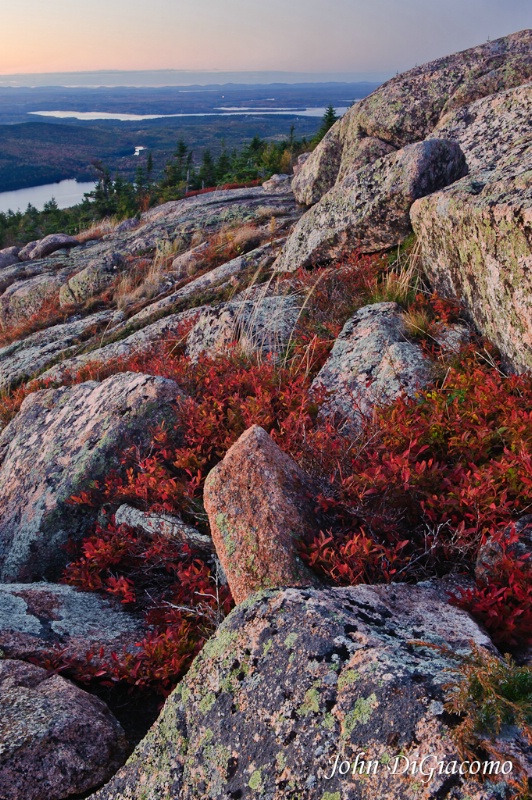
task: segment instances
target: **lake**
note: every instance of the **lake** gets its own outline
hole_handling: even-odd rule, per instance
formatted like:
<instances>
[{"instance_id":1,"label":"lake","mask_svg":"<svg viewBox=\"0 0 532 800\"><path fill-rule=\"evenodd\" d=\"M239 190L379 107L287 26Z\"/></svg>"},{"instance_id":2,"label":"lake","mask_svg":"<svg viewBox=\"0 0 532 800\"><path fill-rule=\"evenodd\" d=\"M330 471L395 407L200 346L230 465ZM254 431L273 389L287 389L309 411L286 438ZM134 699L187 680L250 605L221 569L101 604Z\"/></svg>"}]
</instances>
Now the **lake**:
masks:
<instances>
[{"instance_id":1,"label":"lake","mask_svg":"<svg viewBox=\"0 0 532 800\"><path fill-rule=\"evenodd\" d=\"M234 108L229 107L217 109L212 112L196 113L154 114L142 115L137 114L98 112L82 112L65 110L34 111L28 113L43 117L51 117L59 119L75 119L83 121L110 120L115 121L137 121L170 118L197 117L228 116L280 115L292 115L306 117L322 117L326 111L325 107L300 109L288 108L256 108L246 107ZM341 115L347 111L347 106L336 109L337 114Z\"/></svg>"},{"instance_id":2,"label":"lake","mask_svg":"<svg viewBox=\"0 0 532 800\"><path fill-rule=\"evenodd\" d=\"M83 199L84 194L93 190L96 182L77 182L72 178L61 182L0 193L0 212L15 211L25 211L29 202L38 209L42 210L45 204L54 197L59 208L63 209L80 203Z\"/></svg>"}]
</instances>

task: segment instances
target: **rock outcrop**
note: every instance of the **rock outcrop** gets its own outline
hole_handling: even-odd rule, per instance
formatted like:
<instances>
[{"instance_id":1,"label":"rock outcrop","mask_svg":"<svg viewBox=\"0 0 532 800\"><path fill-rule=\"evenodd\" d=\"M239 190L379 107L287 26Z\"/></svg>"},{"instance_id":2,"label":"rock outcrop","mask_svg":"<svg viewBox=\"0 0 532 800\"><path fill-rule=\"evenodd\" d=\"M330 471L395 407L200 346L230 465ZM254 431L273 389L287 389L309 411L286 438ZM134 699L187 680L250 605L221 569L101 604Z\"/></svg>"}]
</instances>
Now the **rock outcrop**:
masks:
<instances>
[{"instance_id":1,"label":"rock outcrop","mask_svg":"<svg viewBox=\"0 0 532 800\"><path fill-rule=\"evenodd\" d=\"M246 353L258 353L275 356L279 355L286 347L294 330L300 311L300 304L295 296L267 296L253 300L236 300L202 312L187 339L187 354L195 361L203 352L213 357L227 350L229 346L236 344Z\"/></svg>"},{"instance_id":2,"label":"rock outcrop","mask_svg":"<svg viewBox=\"0 0 532 800\"><path fill-rule=\"evenodd\" d=\"M60 306L65 306L82 303L101 292L113 282L123 264L122 256L118 253L112 253L105 259L96 259L74 275L62 286L59 295Z\"/></svg>"},{"instance_id":3,"label":"rock outcrop","mask_svg":"<svg viewBox=\"0 0 532 800\"><path fill-rule=\"evenodd\" d=\"M116 359L126 358L148 350L161 341L170 341L179 342L180 338L179 330L181 324L195 318L204 308L202 306L166 316L156 322L148 324L123 338L81 354L68 356L41 374L41 379L45 381L60 382L64 380L66 375L73 375L80 369L90 364L108 364ZM130 323L127 322L114 326L113 333L128 329Z\"/></svg>"},{"instance_id":4,"label":"rock outcrop","mask_svg":"<svg viewBox=\"0 0 532 800\"><path fill-rule=\"evenodd\" d=\"M3 269L19 262L18 253L20 249L19 247L14 247L10 247L4 248L0 250L0 269Z\"/></svg>"},{"instance_id":5,"label":"rock outcrop","mask_svg":"<svg viewBox=\"0 0 532 800\"><path fill-rule=\"evenodd\" d=\"M0 577L3 582L55 579L68 559L63 547L68 540L81 538L94 520L94 512L85 507L67 503L70 497L88 489L118 464L119 452L128 444L142 444L146 439L149 427L164 419L169 423L175 419L175 403L181 392L173 381L141 374L123 373L111 377L102 383L88 382L73 387L39 391L27 397L19 413L0 435Z\"/></svg>"},{"instance_id":6,"label":"rock outcrop","mask_svg":"<svg viewBox=\"0 0 532 800\"><path fill-rule=\"evenodd\" d=\"M478 171L495 169L497 165L515 146L522 139L530 136L530 119L532 115L532 83L528 83L516 88L491 95L444 115L429 137L449 139L457 142L464 153L470 173Z\"/></svg>"},{"instance_id":7,"label":"rock outcrop","mask_svg":"<svg viewBox=\"0 0 532 800\"><path fill-rule=\"evenodd\" d=\"M20 250L18 254L19 260L35 260L47 257L59 250L69 249L79 246L79 241L75 238L65 234L58 233L48 235L42 239L30 243Z\"/></svg>"},{"instance_id":8,"label":"rock outcrop","mask_svg":"<svg viewBox=\"0 0 532 800\"><path fill-rule=\"evenodd\" d=\"M390 80L362 101L356 104L337 122L300 171L292 185L297 201L308 204L314 203L334 185L352 171L352 165L357 163L360 150L366 148L365 139L371 137L397 149L427 137L446 114L481 98L519 86L532 79L532 30L525 30L415 68Z\"/></svg>"},{"instance_id":9,"label":"rock outcrop","mask_svg":"<svg viewBox=\"0 0 532 800\"><path fill-rule=\"evenodd\" d=\"M403 241L411 230L409 211L415 200L452 183L466 174L466 162L459 146L454 142L441 139L431 139L421 143L409 145L397 152L392 153L363 168L354 170L327 192L317 204L305 214L295 227L275 265L278 271L293 271L299 268L330 260L353 250L369 253L389 248Z\"/></svg>"},{"instance_id":10,"label":"rock outcrop","mask_svg":"<svg viewBox=\"0 0 532 800\"><path fill-rule=\"evenodd\" d=\"M198 550L208 554L213 552L214 546L211 538L201 533L195 528L185 523L180 517L164 513L145 512L123 503L117 510L115 514L115 521L116 525L124 524L134 529L139 530L150 535L158 535L180 543L185 544L193 550Z\"/></svg>"},{"instance_id":11,"label":"rock outcrop","mask_svg":"<svg viewBox=\"0 0 532 800\"><path fill-rule=\"evenodd\" d=\"M47 303L56 303L62 284L68 272L63 269L56 274L43 274L11 283L0 296L0 328L8 329L16 326L34 315L38 314Z\"/></svg>"},{"instance_id":12,"label":"rock outcrop","mask_svg":"<svg viewBox=\"0 0 532 800\"><path fill-rule=\"evenodd\" d=\"M15 660L0 660L0 798L4 800L58 800L86 792L108 779L123 761L126 754L126 741L122 728L102 701L90 695L59 676L38 667Z\"/></svg>"},{"instance_id":13,"label":"rock outcrop","mask_svg":"<svg viewBox=\"0 0 532 800\"><path fill-rule=\"evenodd\" d=\"M502 537L490 537L482 545L479 550L475 567L475 573L478 583L487 586L497 581L502 569L507 565L507 558L520 562L524 569L530 568L530 579L532 583L532 515L525 515L515 525L511 525L504 530Z\"/></svg>"},{"instance_id":14,"label":"rock outcrop","mask_svg":"<svg viewBox=\"0 0 532 800\"><path fill-rule=\"evenodd\" d=\"M490 800L492 792L467 775L406 773L404 759L418 762L427 756L426 766L461 760L450 736L449 719L444 712L445 688L456 663L451 656L467 653L472 643L491 650L490 642L466 613L446 604L443 591L431 585L362 586L324 591L291 589L252 596L229 615L167 702L158 721L112 781L92 798L98 800L209 800L214 797L250 799L264 796L276 800L297 796L306 800L336 800L385 798L391 800L471 798ZM358 753L367 768L360 773L353 769ZM350 762L349 774L340 774L339 762Z\"/></svg>"},{"instance_id":15,"label":"rock outcrop","mask_svg":"<svg viewBox=\"0 0 532 800\"><path fill-rule=\"evenodd\" d=\"M246 431L230 449L221 463L210 472L205 483L204 500L216 549L235 601L241 602L258 589L283 586L306 586L317 585L317 579L304 565L297 552L297 541L310 533L318 533L309 480L294 462L279 448L262 428L256 425Z\"/></svg>"},{"instance_id":16,"label":"rock outcrop","mask_svg":"<svg viewBox=\"0 0 532 800\"><path fill-rule=\"evenodd\" d=\"M0 349L0 389L15 385L23 379L29 379L59 359L64 359L77 351L82 345L83 341L121 321L123 317L122 312L102 311L91 316L50 327L14 342Z\"/></svg>"},{"instance_id":17,"label":"rock outcrop","mask_svg":"<svg viewBox=\"0 0 532 800\"><path fill-rule=\"evenodd\" d=\"M442 295L459 300L482 333L500 348L508 363L518 370L531 369L532 362L532 141L529 137L513 147L498 163L495 169L478 171L438 193L417 201L411 209L412 223L418 239L423 267L435 289Z\"/></svg>"},{"instance_id":18,"label":"rock outcrop","mask_svg":"<svg viewBox=\"0 0 532 800\"><path fill-rule=\"evenodd\" d=\"M94 593L80 592L69 586L44 583L28 584L0 584L0 650L9 659L27 659L49 651L54 648L61 650L65 658L83 660L89 650L103 648L107 656L112 652L135 651L135 643L144 636L144 627L137 618L111 605L109 601Z\"/></svg>"},{"instance_id":19,"label":"rock outcrop","mask_svg":"<svg viewBox=\"0 0 532 800\"><path fill-rule=\"evenodd\" d=\"M496 800L509 800L514 789L446 767L463 762L452 734L459 717L449 714L444 701L462 656L498 655L488 636L465 612L449 604L449 593L477 589L499 604L498 582L514 570L519 603L532 565L532 516L508 527L504 513L520 514L511 469L501 480L501 505L478 513L477 530L487 530L499 511L505 523L484 543L466 529L484 485L475 483L479 460L460 464L447 481L449 505L440 522L430 481L388 517L387 492L358 501L348 456L375 409L404 395L413 398L450 364L443 386L425 394L439 414L459 419L462 390L449 390L461 346L483 332L498 346L511 370L532 369L532 31L524 31L412 70L392 80L348 111L313 151L297 158L291 194L288 176L274 176L261 187L211 192L163 204L117 226L98 241L57 235L0 252L0 400L0 657L0 800L60 800L94 791L124 762L125 733L105 705L58 676L21 661L35 658L48 665L58 658L105 678L105 695L136 742L154 716L117 700L127 682L136 683L151 708L150 685L167 689L197 651L207 625L219 623L234 597L236 604L167 701L159 719L125 765L92 800ZM423 569L441 575L460 546L460 565L476 571L476 580L445 578L424 583L334 588L326 585L299 557L304 543L331 581L351 570L350 560L388 558L400 536L409 581ZM338 260L345 255L383 251L402 242L414 230L418 243L407 271L421 265L432 289L455 302L417 298L408 318L394 301L368 304L354 293L376 285L386 297L385 257ZM79 541L93 532L96 521L126 554L119 562L105 550L88 567L117 574L114 599L39 580L58 580ZM323 441L342 476L324 494L329 468L313 460L317 483L277 446L274 431L290 437L300 407L311 448ZM532 776L530 747L514 726L483 746ZM244 407L205 357L215 357L235 344L240 348L236 383L252 364ZM513 433L498 406L485 438L480 422L477 441L509 456ZM132 446L131 494L97 491L105 475L125 468L121 454ZM419 469L445 463L444 440L432 426L421 443ZM518 610L511 617L518 663L530 663L528 632ZM515 460L526 471L526 403L516 413ZM255 404L272 435L254 424L221 457ZM196 429L185 430L180 405L198 402ZM137 369L181 376L194 402L172 380L119 370ZM277 379L263 390L260 368L268 360ZM298 268L333 264L315 277ZM77 384L83 374L100 374L108 379ZM397 476L408 493L408 460ZM488 464L501 475L505 467L498 454ZM415 331L430 334L431 349L413 336ZM117 593L130 580L136 599ZM499 377L504 390L525 382ZM30 394L37 376L49 388ZM160 422L168 429L167 439L153 433ZM343 325L327 359L323 353ZM465 324L434 322L452 316ZM424 533L427 512L435 528Z\"/></svg>"},{"instance_id":20,"label":"rock outcrop","mask_svg":"<svg viewBox=\"0 0 532 800\"><path fill-rule=\"evenodd\" d=\"M402 394L413 397L431 380L431 366L420 346L407 339L403 311L395 302L385 302L363 307L346 323L335 343L329 357L312 384L312 392L327 392L319 413L326 417L332 415L347 429L355 431L363 421L369 419L375 406L389 403Z\"/></svg>"}]
</instances>

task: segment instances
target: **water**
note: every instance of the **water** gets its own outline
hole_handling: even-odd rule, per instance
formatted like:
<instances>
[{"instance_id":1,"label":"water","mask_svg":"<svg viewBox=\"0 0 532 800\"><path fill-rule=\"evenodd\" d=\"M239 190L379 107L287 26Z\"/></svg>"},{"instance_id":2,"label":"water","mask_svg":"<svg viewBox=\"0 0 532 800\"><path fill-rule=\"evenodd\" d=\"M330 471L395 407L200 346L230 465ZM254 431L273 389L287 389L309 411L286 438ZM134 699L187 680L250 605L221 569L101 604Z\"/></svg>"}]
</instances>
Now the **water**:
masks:
<instances>
[{"instance_id":1,"label":"water","mask_svg":"<svg viewBox=\"0 0 532 800\"><path fill-rule=\"evenodd\" d=\"M15 211L25 211L29 203L39 210L43 209L44 205L54 197L59 208L67 208L82 202L84 194L93 190L96 182L77 182L72 178L61 182L0 193L0 212Z\"/></svg>"},{"instance_id":2,"label":"water","mask_svg":"<svg viewBox=\"0 0 532 800\"><path fill-rule=\"evenodd\" d=\"M139 121L166 118L201 117L224 116L276 115L292 115L304 117L322 117L327 108L313 108L297 109L285 108L265 109L246 107L244 108L221 108L212 112L194 113L160 114L151 114L147 115L103 112L84 112L59 110L55 111L39 111L29 112L30 114L45 117L51 117L61 119L77 119L83 121L108 120L115 121ZM347 111L347 107L335 109L340 116Z\"/></svg>"}]
</instances>

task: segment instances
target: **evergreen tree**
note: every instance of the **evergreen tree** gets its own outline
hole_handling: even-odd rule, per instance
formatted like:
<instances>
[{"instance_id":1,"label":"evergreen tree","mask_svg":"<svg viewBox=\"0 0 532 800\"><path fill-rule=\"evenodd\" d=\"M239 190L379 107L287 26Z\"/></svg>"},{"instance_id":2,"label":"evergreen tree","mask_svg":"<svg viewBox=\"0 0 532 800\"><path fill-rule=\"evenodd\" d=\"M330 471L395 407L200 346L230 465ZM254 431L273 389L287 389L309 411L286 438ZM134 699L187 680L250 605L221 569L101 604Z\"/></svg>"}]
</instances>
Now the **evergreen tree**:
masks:
<instances>
[{"instance_id":1,"label":"evergreen tree","mask_svg":"<svg viewBox=\"0 0 532 800\"><path fill-rule=\"evenodd\" d=\"M320 128L317 133L313 140L315 144L319 143L323 139L325 135L328 131L334 124L337 121L338 117L333 106L329 105L326 110L322 118L322 122Z\"/></svg>"},{"instance_id":2,"label":"evergreen tree","mask_svg":"<svg viewBox=\"0 0 532 800\"><path fill-rule=\"evenodd\" d=\"M203 188L211 187L216 185L216 166L210 150L206 149L203 154L201 167L200 168L199 177Z\"/></svg>"},{"instance_id":3,"label":"evergreen tree","mask_svg":"<svg viewBox=\"0 0 532 800\"><path fill-rule=\"evenodd\" d=\"M177 142L177 147L172 160L168 162L165 168L165 177L162 182L162 187L176 187L180 184L186 181L187 161L189 155L188 148L182 138Z\"/></svg>"},{"instance_id":4,"label":"evergreen tree","mask_svg":"<svg viewBox=\"0 0 532 800\"><path fill-rule=\"evenodd\" d=\"M222 149L216 163L216 180L218 184L223 184L224 182L228 182L231 172L231 160L223 142L222 145Z\"/></svg>"}]
</instances>

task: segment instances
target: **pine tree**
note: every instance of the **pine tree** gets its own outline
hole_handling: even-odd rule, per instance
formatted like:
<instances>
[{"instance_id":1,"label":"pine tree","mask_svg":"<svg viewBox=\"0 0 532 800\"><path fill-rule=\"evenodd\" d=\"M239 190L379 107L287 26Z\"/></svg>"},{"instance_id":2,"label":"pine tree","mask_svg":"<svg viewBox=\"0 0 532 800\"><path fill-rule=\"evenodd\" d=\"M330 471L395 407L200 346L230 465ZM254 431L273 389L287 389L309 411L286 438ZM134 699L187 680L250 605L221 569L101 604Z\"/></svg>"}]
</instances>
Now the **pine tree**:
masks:
<instances>
[{"instance_id":1,"label":"pine tree","mask_svg":"<svg viewBox=\"0 0 532 800\"><path fill-rule=\"evenodd\" d=\"M202 159L202 164L200 168L199 176L202 184L202 188L212 187L212 186L216 185L216 167L211 153L208 149L204 151Z\"/></svg>"},{"instance_id":2,"label":"pine tree","mask_svg":"<svg viewBox=\"0 0 532 800\"><path fill-rule=\"evenodd\" d=\"M329 105L326 110L322 118L322 122L320 128L317 133L313 140L315 144L319 143L323 139L325 135L328 131L335 123L337 121L338 117L333 106Z\"/></svg>"}]
</instances>

